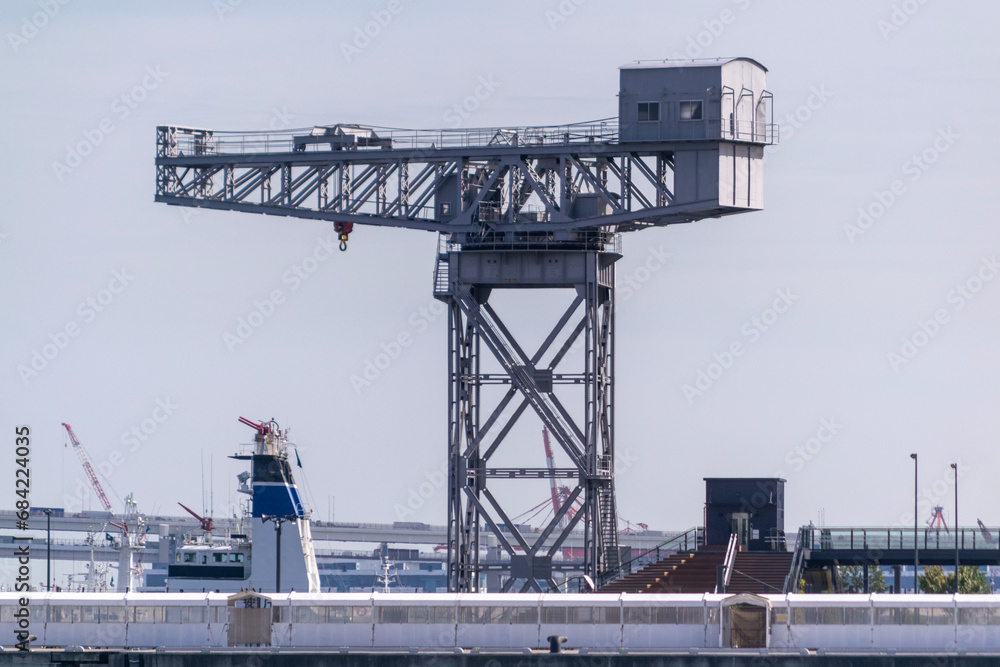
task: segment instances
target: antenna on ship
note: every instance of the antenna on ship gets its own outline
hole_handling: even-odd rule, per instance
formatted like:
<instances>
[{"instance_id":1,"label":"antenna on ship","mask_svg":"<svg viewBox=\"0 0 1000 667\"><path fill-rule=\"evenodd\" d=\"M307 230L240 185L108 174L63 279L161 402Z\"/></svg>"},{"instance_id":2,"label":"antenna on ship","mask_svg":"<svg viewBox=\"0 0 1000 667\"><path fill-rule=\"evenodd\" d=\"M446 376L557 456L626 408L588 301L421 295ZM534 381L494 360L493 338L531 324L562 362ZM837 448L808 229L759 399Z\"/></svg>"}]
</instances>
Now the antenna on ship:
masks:
<instances>
[{"instance_id":1,"label":"antenna on ship","mask_svg":"<svg viewBox=\"0 0 1000 667\"><path fill-rule=\"evenodd\" d=\"M376 576L376 584L382 584L384 593L390 593L390 586L394 583L399 587L399 580L394 566L392 566L388 557L388 551L387 544L383 543L380 549L382 555L379 573Z\"/></svg>"}]
</instances>

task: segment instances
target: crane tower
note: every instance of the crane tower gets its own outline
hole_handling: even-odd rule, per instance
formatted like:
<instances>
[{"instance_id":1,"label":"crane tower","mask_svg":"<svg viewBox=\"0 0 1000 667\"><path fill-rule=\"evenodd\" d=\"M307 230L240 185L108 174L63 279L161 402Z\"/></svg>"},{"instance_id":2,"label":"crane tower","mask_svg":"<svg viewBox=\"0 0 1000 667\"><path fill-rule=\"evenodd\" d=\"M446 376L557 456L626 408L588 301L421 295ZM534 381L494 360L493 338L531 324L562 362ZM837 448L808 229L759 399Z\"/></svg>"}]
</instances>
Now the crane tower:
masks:
<instances>
[{"instance_id":1,"label":"crane tower","mask_svg":"<svg viewBox=\"0 0 1000 667\"><path fill-rule=\"evenodd\" d=\"M538 590L555 587L554 573L575 570L595 578L619 566L614 481L615 262L621 257L621 233L763 209L763 149L777 140L771 95L765 88L766 68L750 58L638 62L620 67L619 118L560 126L441 130L397 130L342 124L284 133L237 133L171 126L157 127L156 202L332 221L344 250L355 225L379 225L439 233L433 294L448 305L448 571L449 591L477 591L486 572L507 574L504 590ZM576 482L560 510L537 535L520 531L493 490L505 480L554 478ZM554 317L550 331L536 350L524 347L512 333L510 313L501 317L489 299L494 290L563 290L570 305ZM519 418L527 411L534 412L572 465L566 468L498 467L491 462ZM582 562L553 560L570 532L581 527L586 534ZM480 559L487 530L509 558L492 562ZM583 508L569 519L565 514L579 497Z\"/></svg>"}]
</instances>

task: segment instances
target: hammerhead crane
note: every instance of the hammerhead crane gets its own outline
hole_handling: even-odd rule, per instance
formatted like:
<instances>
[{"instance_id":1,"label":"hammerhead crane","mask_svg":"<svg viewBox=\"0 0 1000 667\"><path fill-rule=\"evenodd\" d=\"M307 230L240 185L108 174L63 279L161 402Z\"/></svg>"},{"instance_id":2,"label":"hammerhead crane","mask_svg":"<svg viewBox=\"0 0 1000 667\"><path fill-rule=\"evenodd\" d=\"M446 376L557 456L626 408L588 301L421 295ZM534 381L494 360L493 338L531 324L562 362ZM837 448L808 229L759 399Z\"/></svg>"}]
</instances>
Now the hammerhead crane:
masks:
<instances>
[{"instance_id":1,"label":"hammerhead crane","mask_svg":"<svg viewBox=\"0 0 1000 667\"><path fill-rule=\"evenodd\" d=\"M771 93L765 89L766 68L748 57L707 60L639 62L620 67L619 118L560 126L433 130L403 130L342 124L281 133L237 133L165 125L157 128L155 200L167 204L331 221L343 251L356 225L389 226L440 234L432 293L448 306L448 590L478 591L487 572L507 575L503 590L555 588L555 573L577 570L595 578L618 567L619 557L614 478L615 263L621 256L621 233L763 209L763 151L777 140ZM489 301L492 292L503 289L559 289L569 291L569 302L538 349L525 349ZM505 479L575 479L560 509L537 536L521 534L494 491ZM572 464L566 468L496 467L490 461L523 413L534 412ZM552 558L572 531L582 525L586 537L582 561L554 563ZM490 532L509 558L488 562L480 559L482 531ZM582 511L568 515L578 498Z\"/></svg>"}]
</instances>

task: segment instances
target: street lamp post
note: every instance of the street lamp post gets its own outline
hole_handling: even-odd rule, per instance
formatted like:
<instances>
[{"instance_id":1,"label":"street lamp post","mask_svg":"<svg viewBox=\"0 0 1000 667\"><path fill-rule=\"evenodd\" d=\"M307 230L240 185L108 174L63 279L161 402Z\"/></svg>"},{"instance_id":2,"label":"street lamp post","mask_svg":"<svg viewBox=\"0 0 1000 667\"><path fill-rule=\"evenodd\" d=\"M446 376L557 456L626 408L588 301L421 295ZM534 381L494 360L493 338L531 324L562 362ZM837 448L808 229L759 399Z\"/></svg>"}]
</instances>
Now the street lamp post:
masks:
<instances>
[{"instance_id":1,"label":"street lamp post","mask_svg":"<svg viewBox=\"0 0 1000 667\"><path fill-rule=\"evenodd\" d=\"M959 541L961 533L959 526L958 513L958 476L957 463L953 463L949 466L955 471L955 511L954 522L955 532L955 593L957 594L959 590Z\"/></svg>"},{"instance_id":2,"label":"street lamp post","mask_svg":"<svg viewBox=\"0 0 1000 667\"><path fill-rule=\"evenodd\" d=\"M918 457L917 453L911 453L910 457L914 462L914 594L919 593L918 574L919 561L918 554L917 516L918 506L918 490L917 485L918 475Z\"/></svg>"},{"instance_id":3,"label":"street lamp post","mask_svg":"<svg viewBox=\"0 0 1000 667\"><path fill-rule=\"evenodd\" d=\"M297 519L296 515L281 516L267 515L260 517L264 523L274 519L276 526L276 579L275 592L280 592L281 548L281 543L282 523Z\"/></svg>"},{"instance_id":4,"label":"street lamp post","mask_svg":"<svg viewBox=\"0 0 1000 667\"><path fill-rule=\"evenodd\" d=\"M47 536L46 545L47 549L46 560L46 590L51 592L51 519L52 509L45 509L44 512L47 518Z\"/></svg>"}]
</instances>

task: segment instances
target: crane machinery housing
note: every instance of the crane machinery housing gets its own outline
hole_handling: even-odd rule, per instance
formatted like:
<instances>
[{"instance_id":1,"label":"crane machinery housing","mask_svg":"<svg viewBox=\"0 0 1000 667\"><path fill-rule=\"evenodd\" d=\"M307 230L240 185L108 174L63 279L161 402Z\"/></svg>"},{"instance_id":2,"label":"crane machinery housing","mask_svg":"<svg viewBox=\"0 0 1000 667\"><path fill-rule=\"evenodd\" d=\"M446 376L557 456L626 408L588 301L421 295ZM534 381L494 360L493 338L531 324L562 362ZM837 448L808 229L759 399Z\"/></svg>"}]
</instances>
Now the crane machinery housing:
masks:
<instances>
[{"instance_id":1,"label":"crane machinery housing","mask_svg":"<svg viewBox=\"0 0 1000 667\"><path fill-rule=\"evenodd\" d=\"M637 62L620 67L619 117L561 126L430 130L400 130L342 124L283 133L238 133L172 126L157 127L156 201L169 204L333 221L344 250L355 225L391 226L440 233L432 292L448 306L448 590L478 591L487 573L504 573L503 590L553 590L557 572L575 571L596 578L619 567L614 472L615 263L621 256L621 233L763 209L763 147L778 141L771 93L766 90L766 68L751 58ZM537 349L525 349L489 301L494 290L564 290L570 302ZM575 481L559 512L534 536L518 530L495 491L501 480L545 480L551 478ZM491 461L523 413L534 412L572 465L564 468L496 467ZM586 538L581 561L553 560L569 533L582 525ZM481 559L486 531L507 554L507 560ZM581 511L568 515L580 498Z\"/></svg>"}]
</instances>

